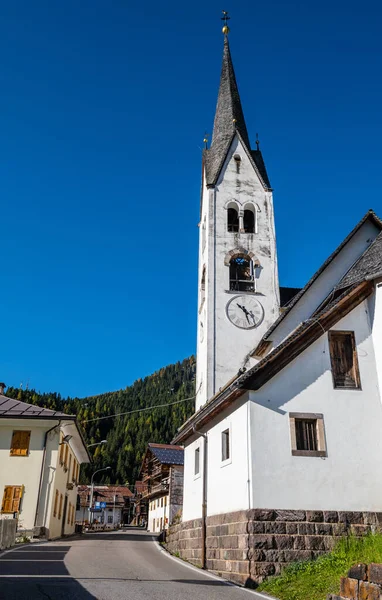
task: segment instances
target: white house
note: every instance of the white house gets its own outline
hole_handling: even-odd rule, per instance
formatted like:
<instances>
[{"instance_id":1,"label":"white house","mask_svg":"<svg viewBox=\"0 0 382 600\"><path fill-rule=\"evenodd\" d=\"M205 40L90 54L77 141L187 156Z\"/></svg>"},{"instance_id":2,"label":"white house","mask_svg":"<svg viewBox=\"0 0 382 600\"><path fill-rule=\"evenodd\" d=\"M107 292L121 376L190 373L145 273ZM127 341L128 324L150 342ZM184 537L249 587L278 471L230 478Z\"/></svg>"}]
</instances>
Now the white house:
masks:
<instances>
[{"instance_id":1,"label":"white house","mask_svg":"<svg viewBox=\"0 0 382 600\"><path fill-rule=\"evenodd\" d=\"M18 518L18 530L37 535L43 535L51 539L74 533L77 488L81 463L90 463L90 458L84 441L76 421L76 417L9 398L4 395L4 384L0 384L0 492L2 500L0 518Z\"/></svg>"},{"instance_id":2,"label":"white house","mask_svg":"<svg viewBox=\"0 0 382 600\"><path fill-rule=\"evenodd\" d=\"M200 231L196 412L181 428L172 443L185 445L183 522L177 538L169 539L173 547L180 532L199 528L200 546L186 546L196 535L187 533L180 551L183 556L242 583L279 572L282 564L316 555L332 547L333 539L350 526L361 532L378 523L382 505L382 485L378 476L382 459L382 401L380 389L382 372L382 221L370 210L301 291L279 288L278 279L272 192L258 143L256 151L251 149L233 68L228 41L225 34L222 71L211 148L204 150ZM290 297L284 307L279 301L286 295Z\"/></svg>"}]
</instances>

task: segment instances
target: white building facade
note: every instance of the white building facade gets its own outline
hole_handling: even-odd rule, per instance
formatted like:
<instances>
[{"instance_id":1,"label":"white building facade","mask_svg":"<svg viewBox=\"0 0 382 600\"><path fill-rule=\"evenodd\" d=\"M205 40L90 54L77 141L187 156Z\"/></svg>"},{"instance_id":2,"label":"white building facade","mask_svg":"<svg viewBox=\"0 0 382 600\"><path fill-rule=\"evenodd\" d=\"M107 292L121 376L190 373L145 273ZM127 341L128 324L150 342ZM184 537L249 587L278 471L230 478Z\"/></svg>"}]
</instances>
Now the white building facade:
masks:
<instances>
[{"instance_id":1,"label":"white building facade","mask_svg":"<svg viewBox=\"0 0 382 600\"><path fill-rule=\"evenodd\" d=\"M88 453L74 416L28 404L9 398L0 394L0 492L2 500L0 518L18 518L18 530L29 535L44 536L50 539L74 533L77 490L81 463L91 462Z\"/></svg>"},{"instance_id":2,"label":"white building facade","mask_svg":"<svg viewBox=\"0 0 382 600\"><path fill-rule=\"evenodd\" d=\"M382 424L382 400L380 390L382 352L380 338L382 323L380 289L382 278L382 221L370 210L301 291L278 287L272 192L260 152L251 150L228 46L225 35L222 73L211 148L204 152L199 257L199 285L196 412L179 431L172 443L185 445L183 522L169 546L188 559L243 584L279 572L283 564L317 556L331 548L336 537L351 529L357 534L380 525L382 486L377 475L382 459L382 442L379 430ZM183 545L176 546L184 531L198 529L201 543L197 548L186 545L195 534L184 535ZM245 211L251 206L255 212L252 220ZM285 305L281 299L285 294L289 297Z\"/></svg>"}]
</instances>

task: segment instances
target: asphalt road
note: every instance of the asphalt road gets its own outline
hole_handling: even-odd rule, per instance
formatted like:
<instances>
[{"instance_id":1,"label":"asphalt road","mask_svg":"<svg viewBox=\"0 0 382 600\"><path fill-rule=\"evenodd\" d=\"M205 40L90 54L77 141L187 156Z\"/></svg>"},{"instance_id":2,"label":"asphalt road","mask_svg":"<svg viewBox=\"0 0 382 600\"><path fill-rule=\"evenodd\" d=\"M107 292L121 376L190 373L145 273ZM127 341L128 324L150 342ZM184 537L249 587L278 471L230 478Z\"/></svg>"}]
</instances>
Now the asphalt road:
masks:
<instances>
[{"instance_id":1,"label":"asphalt road","mask_svg":"<svg viewBox=\"0 0 382 600\"><path fill-rule=\"evenodd\" d=\"M252 600L264 600L265 596L227 584L200 571L171 558L154 543L150 534L136 529L122 532L86 534L80 537L43 544L33 544L0 554L0 600L7 600Z\"/></svg>"}]
</instances>

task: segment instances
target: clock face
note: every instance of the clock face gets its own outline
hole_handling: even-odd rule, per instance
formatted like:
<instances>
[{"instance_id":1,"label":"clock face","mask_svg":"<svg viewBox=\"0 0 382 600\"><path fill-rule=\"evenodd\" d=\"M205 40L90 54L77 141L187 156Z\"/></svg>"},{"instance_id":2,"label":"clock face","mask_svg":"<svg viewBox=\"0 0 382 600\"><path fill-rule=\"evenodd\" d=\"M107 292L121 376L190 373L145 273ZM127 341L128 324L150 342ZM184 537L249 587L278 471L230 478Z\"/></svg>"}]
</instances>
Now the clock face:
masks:
<instances>
[{"instance_id":1,"label":"clock face","mask_svg":"<svg viewBox=\"0 0 382 600\"><path fill-rule=\"evenodd\" d=\"M261 304L254 296L248 295L239 295L230 299L227 305L226 312L229 320L236 326L243 329L251 329L257 327L262 322L264 314L264 310Z\"/></svg>"}]
</instances>

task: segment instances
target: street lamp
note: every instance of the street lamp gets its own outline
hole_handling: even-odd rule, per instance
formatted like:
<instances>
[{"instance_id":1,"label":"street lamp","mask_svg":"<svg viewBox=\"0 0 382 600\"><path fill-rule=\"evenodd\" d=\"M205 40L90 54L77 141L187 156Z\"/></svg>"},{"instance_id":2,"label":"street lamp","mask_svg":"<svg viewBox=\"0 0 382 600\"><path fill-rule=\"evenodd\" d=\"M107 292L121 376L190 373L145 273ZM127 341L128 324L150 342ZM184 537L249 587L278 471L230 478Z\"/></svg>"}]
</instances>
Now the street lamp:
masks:
<instances>
[{"instance_id":1,"label":"street lamp","mask_svg":"<svg viewBox=\"0 0 382 600\"><path fill-rule=\"evenodd\" d=\"M93 494L94 486L93 479L96 474L103 471L110 470L111 468L112 467L108 466L107 467L100 469L94 472L91 478L91 490L89 506L89 522L91 525L91 518L93 498Z\"/></svg>"},{"instance_id":2,"label":"street lamp","mask_svg":"<svg viewBox=\"0 0 382 600\"><path fill-rule=\"evenodd\" d=\"M105 444L107 443L107 440L102 440L102 441L88 445L87 444L87 448L94 446Z\"/></svg>"}]
</instances>

